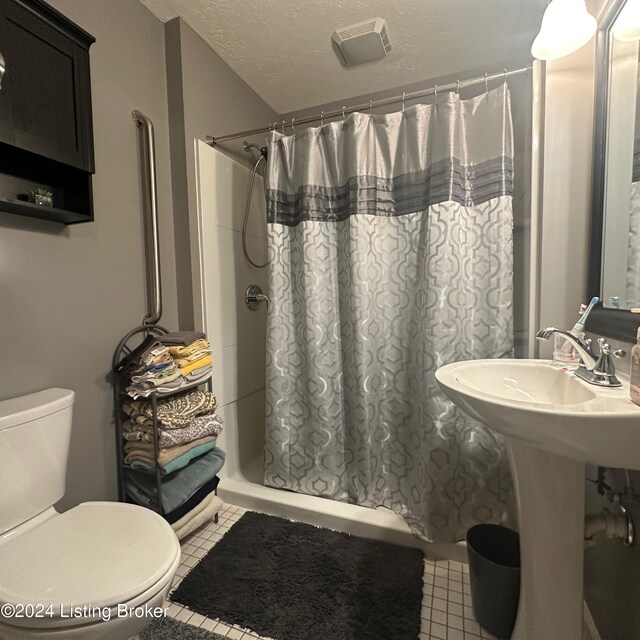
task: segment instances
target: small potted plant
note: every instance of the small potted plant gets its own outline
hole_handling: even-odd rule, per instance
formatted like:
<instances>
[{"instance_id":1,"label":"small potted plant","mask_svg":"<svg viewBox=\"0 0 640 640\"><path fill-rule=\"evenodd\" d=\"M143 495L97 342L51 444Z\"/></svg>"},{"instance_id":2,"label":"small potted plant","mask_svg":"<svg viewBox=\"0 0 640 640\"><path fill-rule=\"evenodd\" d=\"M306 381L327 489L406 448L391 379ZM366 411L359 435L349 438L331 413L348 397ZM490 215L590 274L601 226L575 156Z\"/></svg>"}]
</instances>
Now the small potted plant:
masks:
<instances>
[{"instance_id":1,"label":"small potted plant","mask_svg":"<svg viewBox=\"0 0 640 640\"><path fill-rule=\"evenodd\" d=\"M29 192L29 201L38 205L53 207L53 195L51 191L46 189L40 188L36 188Z\"/></svg>"}]
</instances>

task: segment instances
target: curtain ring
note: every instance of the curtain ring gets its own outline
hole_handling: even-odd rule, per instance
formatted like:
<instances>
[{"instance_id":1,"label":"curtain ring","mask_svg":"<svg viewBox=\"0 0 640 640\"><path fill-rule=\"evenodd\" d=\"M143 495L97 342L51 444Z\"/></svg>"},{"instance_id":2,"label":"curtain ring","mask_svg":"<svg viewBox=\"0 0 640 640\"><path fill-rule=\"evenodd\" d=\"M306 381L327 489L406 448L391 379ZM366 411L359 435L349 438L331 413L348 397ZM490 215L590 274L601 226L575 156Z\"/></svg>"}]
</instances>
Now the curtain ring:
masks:
<instances>
[{"instance_id":1,"label":"curtain ring","mask_svg":"<svg viewBox=\"0 0 640 640\"><path fill-rule=\"evenodd\" d=\"M294 122L295 124L295 118L292 117L291 122L292 133L293 132L295 132L295 127Z\"/></svg>"},{"instance_id":2,"label":"curtain ring","mask_svg":"<svg viewBox=\"0 0 640 640\"><path fill-rule=\"evenodd\" d=\"M342 113L343 123L345 120L345 113L346 107L344 104L342 107Z\"/></svg>"},{"instance_id":3,"label":"curtain ring","mask_svg":"<svg viewBox=\"0 0 640 640\"><path fill-rule=\"evenodd\" d=\"M402 92L402 111L404 114L405 108L405 92Z\"/></svg>"},{"instance_id":4,"label":"curtain ring","mask_svg":"<svg viewBox=\"0 0 640 640\"><path fill-rule=\"evenodd\" d=\"M484 74L485 89L485 93L488 93L488 84L487 73Z\"/></svg>"},{"instance_id":5,"label":"curtain ring","mask_svg":"<svg viewBox=\"0 0 640 640\"><path fill-rule=\"evenodd\" d=\"M506 83L507 79L507 73L508 73L506 68L503 69L504 73L504 80Z\"/></svg>"},{"instance_id":6,"label":"curtain ring","mask_svg":"<svg viewBox=\"0 0 640 640\"><path fill-rule=\"evenodd\" d=\"M369 112L371 116L372 114L372 101L370 98L369 103Z\"/></svg>"},{"instance_id":7,"label":"curtain ring","mask_svg":"<svg viewBox=\"0 0 640 640\"><path fill-rule=\"evenodd\" d=\"M434 93L436 101L437 101L438 93L438 86L436 83L434 86Z\"/></svg>"},{"instance_id":8,"label":"curtain ring","mask_svg":"<svg viewBox=\"0 0 640 640\"><path fill-rule=\"evenodd\" d=\"M458 80L456 80L456 93L459 94L460 86L460 81Z\"/></svg>"},{"instance_id":9,"label":"curtain ring","mask_svg":"<svg viewBox=\"0 0 640 640\"><path fill-rule=\"evenodd\" d=\"M282 133L284 136L285 132L285 122L283 119L282 124Z\"/></svg>"},{"instance_id":10,"label":"curtain ring","mask_svg":"<svg viewBox=\"0 0 640 640\"><path fill-rule=\"evenodd\" d=\"M320 123L322 127L324 124L324 111L321 111L320 118Z\"/></svg>"}]
</instances>

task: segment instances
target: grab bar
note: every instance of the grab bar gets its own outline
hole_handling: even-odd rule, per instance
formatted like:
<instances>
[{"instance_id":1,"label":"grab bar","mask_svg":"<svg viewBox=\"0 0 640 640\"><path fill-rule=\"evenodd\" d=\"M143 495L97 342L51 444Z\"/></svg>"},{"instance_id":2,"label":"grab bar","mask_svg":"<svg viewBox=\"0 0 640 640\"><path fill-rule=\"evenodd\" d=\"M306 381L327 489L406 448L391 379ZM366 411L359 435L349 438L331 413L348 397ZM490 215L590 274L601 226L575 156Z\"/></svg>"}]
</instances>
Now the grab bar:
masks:
<instances>
[{"instance_id":1,"label":"grab bar","mask_svg":"<svg viewBox=\"0 0 640 640\"><path fill-rule=\"evenodd\" d=\"M6 70L6 65L4 57L0 51L0 90L2 87L2 83Z\"/></svg>"},{"instance_id":2,"label":"grab bar","mask_svg":"<svg viewBox=\"0 0 640 640\"><path fill-rule=\"evenodd\" d=\"M143 175L146 169L147 179L144 185L145 215L147 289L147 301L150 309L143 319L142 324L156 324L162 316L162 296L160 266L157 197L157 186L155 156L155 141L153 124L150 119L138 110L133 110L132 115L133 121L142 133L141 139L146 138L146 157L142 155Z\"/></svg>"}]
</instances>

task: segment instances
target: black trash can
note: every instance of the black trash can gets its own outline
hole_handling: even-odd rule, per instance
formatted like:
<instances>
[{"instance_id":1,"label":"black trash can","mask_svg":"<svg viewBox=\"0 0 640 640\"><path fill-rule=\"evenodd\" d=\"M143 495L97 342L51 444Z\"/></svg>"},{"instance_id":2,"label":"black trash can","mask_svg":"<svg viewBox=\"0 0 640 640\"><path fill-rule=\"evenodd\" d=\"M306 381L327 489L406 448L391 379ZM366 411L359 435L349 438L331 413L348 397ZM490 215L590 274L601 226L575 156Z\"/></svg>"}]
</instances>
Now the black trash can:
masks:
<instances>
[{"instance_id":1,"label":"black trash can","mask_svg":"<svg viewBox=\"0 0 640 640\"><path fill-rule=\"evenodd\" d=\"M518 607L520 587L520 554L518 533L502 526L487 524L471 527L467 533L467 543L472 603L474 615L478 623L486 630L501 640L510 638L514 627Z\"/></svg>"}]
</instances>

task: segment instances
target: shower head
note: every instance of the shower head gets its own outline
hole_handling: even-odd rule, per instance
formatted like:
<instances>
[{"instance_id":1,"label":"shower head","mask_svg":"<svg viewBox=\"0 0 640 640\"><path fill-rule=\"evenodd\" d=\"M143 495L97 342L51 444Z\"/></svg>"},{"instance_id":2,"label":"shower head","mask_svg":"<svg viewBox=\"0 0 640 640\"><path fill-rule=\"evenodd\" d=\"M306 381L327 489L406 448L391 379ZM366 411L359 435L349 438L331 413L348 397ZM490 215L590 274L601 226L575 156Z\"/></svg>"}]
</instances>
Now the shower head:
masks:
<instances>
[{"instance_id":1,"label":"shower head","mask_svg":"<svg viewBox=\"0 0 640 640\"><path fill-rule=\"evenodd\" d=\"M246 142L248 141L243 141L243 147L246 152L250 152L250 149L256 149L266 160L267 156L267 148L265 147L259 147L255 144L251 143Z\"/></svg>"}]
</instances>

